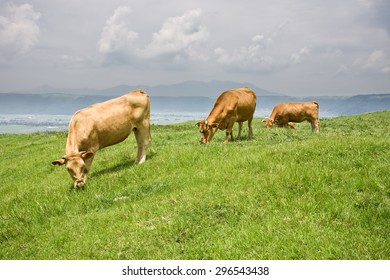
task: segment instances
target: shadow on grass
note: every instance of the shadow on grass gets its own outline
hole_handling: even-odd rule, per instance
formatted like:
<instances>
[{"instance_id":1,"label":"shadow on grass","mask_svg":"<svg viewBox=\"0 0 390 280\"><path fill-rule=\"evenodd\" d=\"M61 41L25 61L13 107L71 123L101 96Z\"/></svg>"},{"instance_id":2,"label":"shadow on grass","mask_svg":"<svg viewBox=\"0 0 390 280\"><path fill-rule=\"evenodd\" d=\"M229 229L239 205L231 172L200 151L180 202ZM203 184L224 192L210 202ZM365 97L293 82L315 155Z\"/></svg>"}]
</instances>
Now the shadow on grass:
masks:
<instances>
[{"instance_id":1,"label":"shadow on grass","mask_svg":"<svg viewBox=\"0 0 390 280\"><path fill-rule=\"evenodd\" d=\"M136 165L134 160L129 158L126 158L126 159L117 164L116 165L101 169L96 171L92 173L92 176L97 178L99 177L107 174L116 172L126 168L129 168L135 165Z\"/></svg>"},{"instance_id":2,"label":"shadow on grass","mask_svg":"<svg viewBox=\"0 0 390 280\"><path fill-rule=\"evenodd\" d=\"M121 162L116 164L117 165L107 167L96 171L94 173L92 169L92 176L97 178L99 177L107 174L116 172L127 168L131 168L133 166L137 165L134 158L123 156ZM151 151L147 154L146 161L152 160L155 155L155 151Z\"/></svg>"}]
</instances>

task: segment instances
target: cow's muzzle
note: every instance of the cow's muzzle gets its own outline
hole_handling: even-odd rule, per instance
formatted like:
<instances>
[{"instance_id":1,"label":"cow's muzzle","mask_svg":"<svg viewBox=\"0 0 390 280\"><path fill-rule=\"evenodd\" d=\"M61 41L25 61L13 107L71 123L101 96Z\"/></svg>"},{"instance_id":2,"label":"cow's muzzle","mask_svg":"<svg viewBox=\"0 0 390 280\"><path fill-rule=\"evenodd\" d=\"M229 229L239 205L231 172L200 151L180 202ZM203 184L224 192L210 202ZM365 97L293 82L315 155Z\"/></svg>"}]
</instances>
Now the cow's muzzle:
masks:
<instances>
[{"instance_id":1,"label":"cow's muzzle","mask_svg":"<svg viewBox=\"0 0 390 280\"><path fill-rule=\"evenodd\" d=\"M203 137L200 137L199 142L201 144L207 144L207 139Z\"/></svg>"},{"instance_id":2,"label":"cow's muzzle","mask_svg":"<svg viewBox=\"0 0 390 280\"><path fill-rule=\"evenodd\" d=\"M84 186L85 182L83 178L79 178L78 180L77 178L74 182L74 188L76 189L80 189L84 188Z\"/></svg>"}]
</instances>

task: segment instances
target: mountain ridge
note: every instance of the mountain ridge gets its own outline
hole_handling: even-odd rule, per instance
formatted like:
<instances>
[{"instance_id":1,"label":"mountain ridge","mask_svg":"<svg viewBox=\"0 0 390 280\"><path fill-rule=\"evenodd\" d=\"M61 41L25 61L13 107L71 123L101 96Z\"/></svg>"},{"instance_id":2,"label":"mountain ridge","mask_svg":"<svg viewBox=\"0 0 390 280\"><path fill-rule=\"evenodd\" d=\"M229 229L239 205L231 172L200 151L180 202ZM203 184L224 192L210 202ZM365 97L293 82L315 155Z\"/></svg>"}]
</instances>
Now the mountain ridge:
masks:
<instances>
[{"instance_id":1,"label":"mountain ridge","mask_svg":"<svg viewBox=\"0 0 390 280\"><path fill-rule=\"evenodd\" d=\"M125 85L119 85L101 90L90 88L69 89L57 88L46 85L24 92L0 93L0 114L58 114L71 115L76 111L96 103L102 102L142 87L149 94L151 101L151 108L153 112L210 112L218 95L227 90L247 86L253 89L257 95L257 115L268 116L276 104L282 102L298 102L315 100L320 103L320 115L328 117L356 114L390 109L390 93L378 94L362 94L350 96L319 96L297 97L285 95L265 90L250 83L242 83L231 81L223 81L213 80L208 82L192 81L186 81L173 84L152 86L142 85L135 86Z\"/></svg>"},{"instance_id":2,"label":"mountain ridge","mask_svg":"<svg viewBox=\"0 0 390 280\"><path fill-rule=\"evenodd\" d=\"M28 94L59 93L65 94L86 95L119 96L127 92L142 88L152 96L195 96L216 97L224 91L231 89L247 86L254 90L258 96L273 95L283 95L278 93L272 92L261 88L251 83L244 83L232 81L224 81L214 80L207 82L189 80L171 84L162 84L153 86L138 84L140 85L129 85L123 84L103 89L85 88L56 88L49 85L43 85L33 89L22 91L13 92L11 93Z\"/></svg>"},{"instance_id":3,"label":"mountain ridge","mask_svg":"<svg viewBox=\"0 0 390 280\"><path fill-rule=\"evenodd\" d=\"M0 114L38 114L61 115L72 115L75 111L89 106L93 104L105 101L114 97L109 95L83 95L56 93L28 94L15 93L0 93ZM331 117L344 115L348 115L385 110L390 110L390 93L388 94L377 94L359 95L347 97L329 96L306 97L304 98L288 96L258 96L257 101L256 116L268 116L276 104L282 102L299 102L315 100L320 103L320 116ZM150 95L152 112L209 112L212 108L215 102L215 98L203 96L156 96Z\"/></svg>"}]
</instances>

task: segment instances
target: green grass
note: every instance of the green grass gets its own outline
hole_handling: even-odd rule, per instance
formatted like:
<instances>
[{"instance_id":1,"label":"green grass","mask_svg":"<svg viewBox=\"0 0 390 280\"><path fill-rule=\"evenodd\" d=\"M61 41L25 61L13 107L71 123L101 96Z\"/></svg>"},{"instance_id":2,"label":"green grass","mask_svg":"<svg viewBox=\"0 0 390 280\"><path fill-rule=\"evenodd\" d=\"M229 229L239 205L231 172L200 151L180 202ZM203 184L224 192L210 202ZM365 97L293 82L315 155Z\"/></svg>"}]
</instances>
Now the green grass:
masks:
<instances>
[{"instance_id":1,"label":"green grass","mask_svg":"<svg viewBox=\"0 0 390 280\"><path fill-rule=\"evenodd\" d=\"M390 259L390 110L362 115L321 120L321 133L313 134L308 123L298 124L297 130L275 128L267 131L258 118L254 122L254 140L243 139L223 145L224 133L219 131L210 144L198 145L199 133L193 123L158 126L152 126L153 143L149 150L147 161L141 165L133 165L137 148L133 136L122 143L99 151L94 161L88 182L84 191L71 190L72 182L64 167L51 166L51 161L63 156L67 133L45 133L25 135L0 135L0 259Z\"/></svg>"}]
</instances>

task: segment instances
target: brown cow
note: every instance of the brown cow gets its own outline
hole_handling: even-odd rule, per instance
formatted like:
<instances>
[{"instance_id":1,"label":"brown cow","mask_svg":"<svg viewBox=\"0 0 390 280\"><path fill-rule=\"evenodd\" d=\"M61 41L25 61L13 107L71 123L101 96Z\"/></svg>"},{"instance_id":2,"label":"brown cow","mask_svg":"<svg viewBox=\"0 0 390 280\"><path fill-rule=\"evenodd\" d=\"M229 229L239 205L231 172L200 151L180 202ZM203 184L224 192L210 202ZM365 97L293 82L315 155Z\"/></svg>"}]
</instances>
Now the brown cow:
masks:
<instances>
[{"instance_id":1,"label":"brown cow","mask_svg":"<svg viewBox=\"0 0 390 280\"><path fill-rule=\"evenodd\" d=\"M201 134L200 141L201 145L211 141L217 129L226 130L226 137L224 143L227 143L229 135L231 136L231 140L234 141L232 130L234 123L238 121L239 129L237 137L240 138L243 121L248 121L248 126L249 130L248 135L250 139L253 135L251 124L256 106L256 93L247 87L242 88L225 91L218 97L212 110L209 115L205 120L201 121L196 124L199 128Z\"/></svg>"},{"instance_id":2,"label":"brown cow","mask_svg":"<svg viewBox=\"0 0 390 280\"><path fill-rule=\"evenodd\" d=\"M319 108L319 104L314 101L310 102L292 102L280 103L275 106L270 116L267 120L264 120L266 127L269 128L275 125L280 127L284 127L289 126L294 129L296 128L293 122L301 122L306 120L311 123L312 131L319 132L320 128L320 123L318 115Z\"/></svg>"},{"instance_id":3,"label":"brown cow","mask_svg":"<svg viewBox=\"0 0 390 280\"><path fill-rule=\"evenodd\" d=\"M151 141L150 130L150 104L149 97L144 90L138 90L128 93L120 97L96 104L76 112L70 121L66 146L66 155L60 159L52 162L53 165L65 165L74 183L74 188L82 188L87 180L87 175L89 171L96 152L105 147L119 143L126 139L133 130L134 132L138 147L136 162L140 164L144 162L146 158L146 150Z\"/></svg>"}]
</instances>

